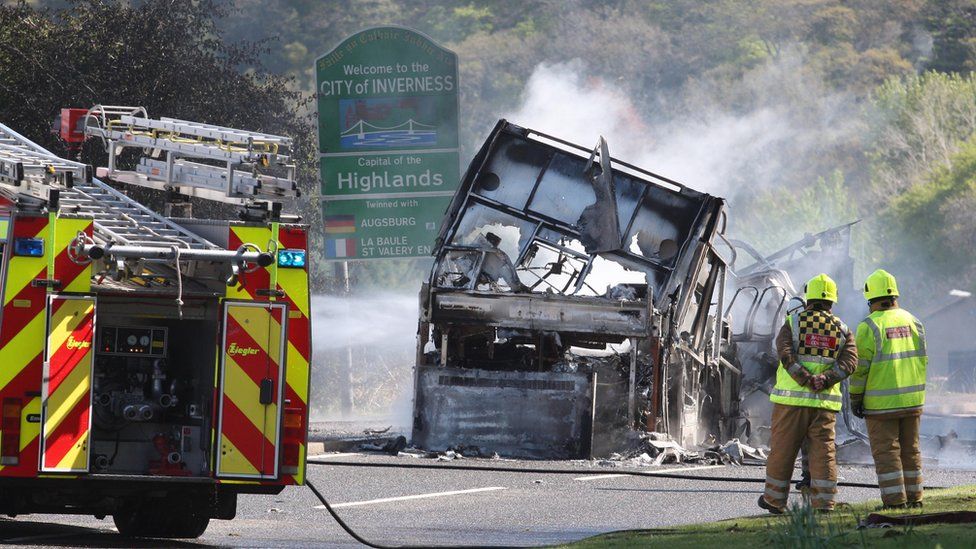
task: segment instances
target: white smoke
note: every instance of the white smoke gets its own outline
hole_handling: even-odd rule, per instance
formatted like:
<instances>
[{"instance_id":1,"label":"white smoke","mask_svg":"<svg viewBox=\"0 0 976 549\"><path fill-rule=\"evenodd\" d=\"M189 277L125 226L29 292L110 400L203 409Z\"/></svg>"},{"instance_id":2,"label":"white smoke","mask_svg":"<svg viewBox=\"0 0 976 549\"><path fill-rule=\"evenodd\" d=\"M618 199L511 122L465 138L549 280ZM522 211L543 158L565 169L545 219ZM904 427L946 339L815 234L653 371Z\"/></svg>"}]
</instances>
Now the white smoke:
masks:
<instances>
[{"instance_id":1,"label":"white smoke","mask_svg":"<svg viewBox=\"0 0 976 549\"><path fill-rule=\"evenodd\" d=\"M384 292L363 295L337 296L316 296L312 297L313 365L312 394L312 411L314 419L369 419L402 429L411 424L411 410L418 310L417 295L403 295Z\"/></svg>"},{"instance_id":2,"label":"white smoke","mask_svg":"<svg viewBox=\"0 0 976 549\"><path fill-rule=\"evenodd\" d=\"M417 324L418 300L416 295L402 295L383 292L366 295L336 296L316 296L312 298L313 342L314 353L324 352L349 346L357 347L400 348L414 345Z\"/></svg>"},{"instance_id":3,"label":"white smoke","mask_svg":"<svg viewBox=\"0 0 976 549\"><path fill-rule=\"evenodd\" d=\"M820 152L851 137L858 128L853 120L844 116L854 105L847 98L827 93L802 70L802 59L797 56L785 56L782 60L757 70L736 84L737 90L690 89L686 99L669 98L654 104L682 105L680 111L655 117L649 114L622 89L602 79L586 77L583 62L538 65L526 85L521 106L506 117L514 123L584 145L594 144L600 134L607 138L612 155L696 189L732 199L741 192L782 185L788 174L799 166L812 164ZM737 95L746 106L731 113L719 93Z\"/></svg>"},{"instance_id":4,"label":"white smoke","mask_svg":"<svg viewBox=\"0 0 976 549\"><path fill-rule=\"evenodd\" d=\"M820 152L851 137L858 128L840 115L851 109L851 102L827 92L803 70L803 61L800 55L785 55L779 60L752 72L729 88L710 90L706 85L690 86L686 97L655 98L653 92L641 94L653 105L672 105L675 111L655 116L623 89L603 79L587 76L583 61L538 65L526 85L519 108L505 117L519 125L586 146L594 145L600 135L607 138L611 155L688 186L730 200L732 226L756 213L736 209L737 198L762 190L778 188L795 181L798 170L816 166ZM763 242L773 241L775 248L801 238L805 232L816 232L851 220L846 212L838 212L834 219L805 219ZM726 105L731 102L745 105L732 113Z\"/></svg>"}]
</instances>

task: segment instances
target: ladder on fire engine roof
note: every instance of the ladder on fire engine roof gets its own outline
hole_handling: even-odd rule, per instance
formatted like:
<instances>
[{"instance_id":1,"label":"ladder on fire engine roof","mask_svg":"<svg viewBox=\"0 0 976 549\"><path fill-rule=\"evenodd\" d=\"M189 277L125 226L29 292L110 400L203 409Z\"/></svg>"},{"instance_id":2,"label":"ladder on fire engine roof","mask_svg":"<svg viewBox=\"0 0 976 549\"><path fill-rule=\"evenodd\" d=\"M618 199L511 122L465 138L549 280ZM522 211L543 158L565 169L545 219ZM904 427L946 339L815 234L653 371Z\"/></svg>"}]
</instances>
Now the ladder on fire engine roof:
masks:
<instances>
[{"instance_id":1,"label":"ladder on fire engine roof","mask_svg":"<svg viewBox=\"0 0 976 549\"><path fill-rule=\"evenodd\" d=\"M89 166L58 157L0 123L0 190L27 206L54 206L62 211L93 217L93 239L101 245L143 246L170 248L174 246L184 249L214 250L220 248L153 211L97 179L92 178Z\"/></svg>"},{"instance_id":2,"label":"ladder on fire engine roof","mask_svg":"<svg viewBox=\"0 0 976 549\"><path fill-rule=\"evenodd\" d=\"M57 197L58 193L70 188L75 184L91 180L91 171L89 166L59 158L0 123L0 188L23 203L44 204Z\"/></svg>"},{"instance_id":3,"label":"ladder on fire engine roof","mask_svg":"<svg viewBox=\"0 0 976 549\"><path fill-rule=\"evenodd\" d=\"M99 168L98 175L135 185L243 206L264 202L270 203L301 196L295 178L296 169L289 156L292 140L285 137L169 118L150 119L144 107L98 106L90 108L83 120L84 135L99 137L104 141L109 157L108 169ZM117 158L125 148L143 149L144 153L133 171L117 170Z\"/></svg>"}]
</instances>

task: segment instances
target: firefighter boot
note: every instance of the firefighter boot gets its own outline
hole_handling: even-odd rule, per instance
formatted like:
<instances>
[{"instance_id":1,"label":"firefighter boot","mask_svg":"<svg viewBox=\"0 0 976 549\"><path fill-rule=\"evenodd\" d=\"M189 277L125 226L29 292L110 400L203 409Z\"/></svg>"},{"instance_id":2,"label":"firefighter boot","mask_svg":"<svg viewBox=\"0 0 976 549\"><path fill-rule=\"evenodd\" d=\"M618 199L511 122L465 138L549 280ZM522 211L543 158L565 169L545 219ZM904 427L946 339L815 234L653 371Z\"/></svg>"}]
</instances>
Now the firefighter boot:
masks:
<instances>
[{"instance_id":1,"label":"firefighter boot","mask_svg":"<svg viewBox=\"0 0 976 549\"><path fill-rule=\"evenodd\" d=\"M772 505L765 500L765 496L761 495L758 499L757 503L759 507L766 510L772 514L784 514L784 509L776 506Z\"/></svg>"}]
</instances>

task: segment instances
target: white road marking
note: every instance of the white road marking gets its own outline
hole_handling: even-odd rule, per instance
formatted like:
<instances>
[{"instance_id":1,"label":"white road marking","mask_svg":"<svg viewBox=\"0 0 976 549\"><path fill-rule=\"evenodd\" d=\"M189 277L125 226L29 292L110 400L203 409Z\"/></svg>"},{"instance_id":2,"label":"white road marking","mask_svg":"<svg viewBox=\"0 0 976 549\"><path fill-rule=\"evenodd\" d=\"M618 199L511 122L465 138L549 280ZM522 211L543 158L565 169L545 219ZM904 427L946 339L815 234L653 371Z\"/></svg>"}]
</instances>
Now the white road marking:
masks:
<instances>
[{"instance_id":1,"label":"white road marking","mask_svg":"<svg viewBox=\"0 0 976 549\"><path fill-rule=\"evenodd\" d=\"M635 476L651 476L655 473L679 473L702 470L720 468L725 466L723 465L710 465L706 466L688 467L655 470L639 470L640 473L650 473L647 475L632 475ZM574 478L574 480L581 481L587 481L628 476L632 476L625 474L597 474Z\"/></svg>"},{"instance_id":2,"label":"white road marking","mask_svg":"<svg viewBox=\"0 0 976 549\"><path fill-rule=\"evenodd\" d=\"M334 453L330 454L323 454L307 456L307 459L321 459L338 458L354 456L359 456L362 454L356 453Z\"/></svg>"},{"instance_id":3,"label":"white road marking","mask_svg":"<svg viewBox=\"0 0 976 549\"><path fill-rule=\"evenodd\" d=\"M378 499L364 501L341 503L332 505L333 509L368 505L392 502L451 496L501 490L507 489L504 487L499 487L489 487L473 489L431 493ZM320 505L313 507L316 509L325 509L324 505Z\"/></svg>"}]
</instances>

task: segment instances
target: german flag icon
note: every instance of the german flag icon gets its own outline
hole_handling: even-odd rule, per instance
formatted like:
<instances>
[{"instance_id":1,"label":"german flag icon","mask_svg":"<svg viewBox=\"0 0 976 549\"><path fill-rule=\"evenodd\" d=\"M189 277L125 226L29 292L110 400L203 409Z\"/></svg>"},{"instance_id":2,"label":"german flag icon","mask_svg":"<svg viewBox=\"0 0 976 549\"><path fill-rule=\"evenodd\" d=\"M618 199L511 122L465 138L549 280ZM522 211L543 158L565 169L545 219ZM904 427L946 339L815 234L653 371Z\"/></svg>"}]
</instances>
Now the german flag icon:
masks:
<instances>
[{"instance_id":1,"label":"german flag icon","mask_svg":"<svg viewBox=\"0 0 976 549\"><path fill-rule=\"evenodd\" d=\"M356 225L355 216L351 214L341 215L325 216L324 221L325 234L343 234L354 233L356 229Z\"/></svg>"}]
</instances>

